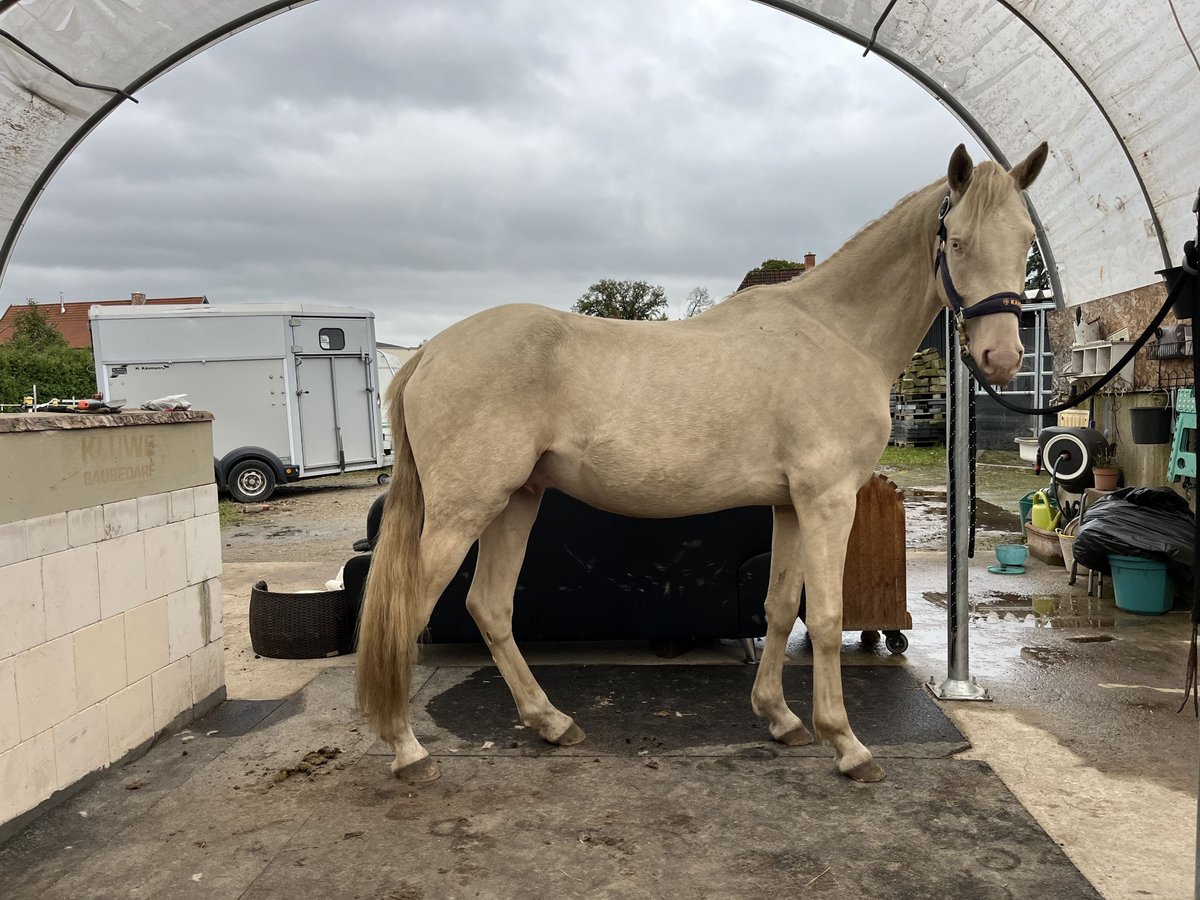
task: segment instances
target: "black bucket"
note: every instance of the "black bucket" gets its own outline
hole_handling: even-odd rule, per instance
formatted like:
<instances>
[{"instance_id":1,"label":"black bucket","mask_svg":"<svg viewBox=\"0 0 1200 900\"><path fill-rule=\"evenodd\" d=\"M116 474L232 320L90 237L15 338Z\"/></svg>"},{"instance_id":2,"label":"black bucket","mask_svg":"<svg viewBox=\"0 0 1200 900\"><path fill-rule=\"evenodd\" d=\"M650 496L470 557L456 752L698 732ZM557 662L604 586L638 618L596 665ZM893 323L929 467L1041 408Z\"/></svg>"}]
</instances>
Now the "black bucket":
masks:
<instances>
[{"instance_id":1,"label":"black bucket","mask_svg":"<svg viewBox=\"0 0 1200 900\"><path fill-rule=\"evenodd\" d=\"M1182 279L1187 279L1188 283L1173 305L1173 311L1177 319L1193 319L1200 301L1200 277L1193 276L1180 266L1174 266L1155 272L1164 276L1168 292L1174 289L1177 283Z\"/></svg>"},{"instance_id":2,"label":"black bucket","mask_svg":"<svg viewBox=\"0 0 1200 900\"><path fill-rule=\"evenodd\" d=\"M1135 444L1159 444L1168 443L1171 439L1171 410L1167 408L1155 407L1130 408L1132 439Z\"/></svg>"}]
</instances>

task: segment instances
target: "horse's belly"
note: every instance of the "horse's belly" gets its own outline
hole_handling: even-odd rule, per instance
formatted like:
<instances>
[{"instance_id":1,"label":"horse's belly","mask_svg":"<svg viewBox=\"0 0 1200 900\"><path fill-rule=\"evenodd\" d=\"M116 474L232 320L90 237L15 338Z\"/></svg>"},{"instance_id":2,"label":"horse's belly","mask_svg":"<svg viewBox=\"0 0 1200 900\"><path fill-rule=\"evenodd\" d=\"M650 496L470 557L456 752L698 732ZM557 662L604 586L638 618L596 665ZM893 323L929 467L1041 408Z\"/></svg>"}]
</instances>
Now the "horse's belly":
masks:
<instances>
[{"instance_id":1,"label":"horse's belly","mask_svg":"<svg viewBox=\"0 0 1200 900\"><path fill-rule=\"evenodd\" d=\"M701 514L747 505L780 505L790 503L787 481L775 473L754 471L738 464L701 471L693 471L671 466L669 461L650 467L632 459L629 466L610 463L601 468L548 452L539 462L530 480L531 486L544 489L552 487L597 508L627 516L649 518L665 518Z\"/></svg>"}]
</instances>

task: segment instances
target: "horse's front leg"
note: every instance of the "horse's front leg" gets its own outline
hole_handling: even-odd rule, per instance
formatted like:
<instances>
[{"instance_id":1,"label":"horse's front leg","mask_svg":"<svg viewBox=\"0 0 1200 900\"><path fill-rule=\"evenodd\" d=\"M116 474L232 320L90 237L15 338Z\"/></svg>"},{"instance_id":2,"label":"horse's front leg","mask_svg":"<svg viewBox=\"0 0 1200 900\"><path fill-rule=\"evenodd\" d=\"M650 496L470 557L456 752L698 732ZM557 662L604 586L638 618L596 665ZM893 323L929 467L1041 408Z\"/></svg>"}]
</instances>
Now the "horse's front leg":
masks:
<instances>
[{"instance_id":1,"label":"horse's front leg","mask_svg":"<svg viewBox=\"0 0 1200 900\"><path fill-rule=\"evenodd\" d=\"M813 724L817 738L833 745L839 771L857 781L874 782L884 778L884 771L872 758L870 751L858 741L849 724L844 705L840 666L843 615L842 606L843 576L848 541L856 510L856 491L853 486L839 485L806 502L797 497L797 509L802 510L799 524L800 538L800 555L805 576L806 621L814 653L813 675L814 683Z\"/></svg>"},{"instance_id":2,"label":"horse's front leg","mask_svg":"<svg viewBox=\"0 0 1200 900\"><path fill-rule=\"evenodd\" d=\"M813 743L814 737L787 705L782 688L782 676L787 640L796 621L802 581L798 526L795 511L790 507L775 507L772 545L770 578L765 603L765 609L768 628L764 650L756 675L751 698L752 708L756 714L767 718L772 738L786 745L799 746Z\"/></svg>"}]
</instances>

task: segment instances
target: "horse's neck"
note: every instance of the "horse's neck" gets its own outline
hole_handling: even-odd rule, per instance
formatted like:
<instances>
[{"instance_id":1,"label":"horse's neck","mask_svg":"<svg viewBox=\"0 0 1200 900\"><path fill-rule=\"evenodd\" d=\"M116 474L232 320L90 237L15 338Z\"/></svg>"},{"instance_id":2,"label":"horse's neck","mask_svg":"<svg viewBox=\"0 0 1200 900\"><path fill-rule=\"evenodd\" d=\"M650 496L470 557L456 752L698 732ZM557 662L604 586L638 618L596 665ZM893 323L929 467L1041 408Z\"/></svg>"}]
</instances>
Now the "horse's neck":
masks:
<instances>
[{"instance_id":1,"label":"horse's neck","mask_svg":"<svg viewBox=\"0 0 1200 900\"><path fill-rule=\"evenodd\" d=\"M932 250L937 227L937 210L946 190L944 180L920 190L903 199L889 213L864 228L832 256L795 282L794 304L819 317L823 325L878 362L885 373L895 377L911 362L911 357L942 306L936 291L932 269Z\"/></svg>"}]
</instances>

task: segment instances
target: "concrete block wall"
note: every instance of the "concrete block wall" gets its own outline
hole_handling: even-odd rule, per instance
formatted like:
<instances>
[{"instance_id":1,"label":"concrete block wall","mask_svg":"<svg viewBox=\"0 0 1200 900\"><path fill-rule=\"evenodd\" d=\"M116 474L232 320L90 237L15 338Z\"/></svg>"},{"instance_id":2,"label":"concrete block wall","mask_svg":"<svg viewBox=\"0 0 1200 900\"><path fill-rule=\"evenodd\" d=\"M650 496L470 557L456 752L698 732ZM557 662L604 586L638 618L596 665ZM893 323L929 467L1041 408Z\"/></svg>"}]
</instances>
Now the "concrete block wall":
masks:
<instances>
[{"instance_id":1,"label":"concrete block wall","mask_svg":"<svg viewBox=\"0 0 1200 900\"><path fill-rule=\"evenodd\" d=\"M209 451L203 451L205 484L177 488L172 484L197 479L194 464L182 474L139 487L171 487L130 497L0 523L0 829L91 773L129 757L165 729L186 722L224 697L223 633L221 611L221 551L217 500ZM79 492L74 502L88 499L87 492Z\"/></svg>"}]
</instances>

